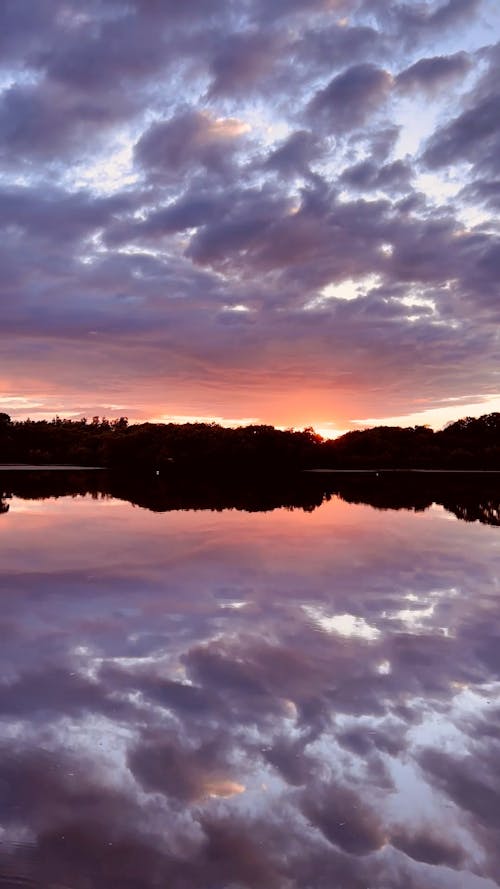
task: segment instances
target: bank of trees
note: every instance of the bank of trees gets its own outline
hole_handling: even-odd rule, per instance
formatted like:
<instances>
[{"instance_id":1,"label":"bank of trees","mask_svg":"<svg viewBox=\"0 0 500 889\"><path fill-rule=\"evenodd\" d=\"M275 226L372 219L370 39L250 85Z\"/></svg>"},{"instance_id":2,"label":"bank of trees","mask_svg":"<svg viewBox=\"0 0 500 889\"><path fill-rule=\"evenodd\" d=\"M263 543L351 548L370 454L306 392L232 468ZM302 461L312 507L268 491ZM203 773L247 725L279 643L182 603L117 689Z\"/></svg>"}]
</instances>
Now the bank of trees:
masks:
<instances>
[{"instance_id":1,"label":"bank of trees","mask_svg":"<svg viewBox=\"0 0 500 889\"><path fill-rule=\"evenodd\" d=\"M47 464L56 463L153 470L175 466L180 468L201 469L210 467L227 470L243 466L256 469L263 467L273 470L299 469L312 464L316 447L322 440L313 430L283 431L268 425L255 425L230 429L213 423L161 424L146 423L129 425L125 417L110 421L104 418L95 417L91 420L69 420L56 417L53 421L0 421L0 462Z\"/></svg>"},{"instance_id":2,"label":"bank of trees","mask_svg":"<svg viewBox=\"0 0 500 889\"><path fill-rule=\"evenodd\" d=\"M383 426L349 432L335 440L325 441L310 428L301 431L277 429L269 425L252 425L230 429L213 423L161 424L129 424L126 417L111 420L100 418L70 420L57 417L50 421L12 421L8 415L0 412L0 462L47 464L57 463L150 471L172 469L238 471L242 469L276 472L310 468L351 469L427 468L440 469L500 469L500 413L487 414L479 418L464 418L437 432L424 426L402 427Z\"/></svg>"}]
</instances>

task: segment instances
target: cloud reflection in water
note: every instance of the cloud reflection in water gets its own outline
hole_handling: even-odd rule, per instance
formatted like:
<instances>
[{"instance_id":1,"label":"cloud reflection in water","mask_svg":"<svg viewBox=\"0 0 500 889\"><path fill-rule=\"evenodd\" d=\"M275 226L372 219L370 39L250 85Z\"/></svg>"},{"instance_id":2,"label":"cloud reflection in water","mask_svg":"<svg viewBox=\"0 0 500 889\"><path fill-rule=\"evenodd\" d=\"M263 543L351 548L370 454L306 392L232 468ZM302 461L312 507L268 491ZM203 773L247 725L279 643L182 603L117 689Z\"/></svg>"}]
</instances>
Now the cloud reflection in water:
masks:
<instances>
[{"instance_id":1,"label":"cloud reflection in water","mask_svg":"<svg viewBox=\"0 0 500 889\"><path fill-rule=\"evenodd\" d=\"M440 506L425 513L383 512L333 499L312 513L281 511L265 514L178 512L156 514L113 500L63 499L38 502L29 509L15 497L2 521L0 739L0 885L8 885L9 873L39 886L64 885L76 889L172 887L176 889L344 887L382 889L493 889L499 874L500 750L500 618L498 614L499 545L497 528L447 521Z\"/></svg>"}]
</instances>

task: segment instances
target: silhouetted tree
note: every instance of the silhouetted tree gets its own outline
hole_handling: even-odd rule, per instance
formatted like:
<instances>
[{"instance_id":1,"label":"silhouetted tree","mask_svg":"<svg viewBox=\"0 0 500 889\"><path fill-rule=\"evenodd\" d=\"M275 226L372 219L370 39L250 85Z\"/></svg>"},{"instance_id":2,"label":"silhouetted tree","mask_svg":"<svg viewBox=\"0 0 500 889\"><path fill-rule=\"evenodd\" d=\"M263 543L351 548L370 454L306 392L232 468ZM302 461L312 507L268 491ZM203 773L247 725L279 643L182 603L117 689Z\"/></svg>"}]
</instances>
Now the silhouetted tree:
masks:
<instances>
[{"instance_id":1,"label":"silhouetted tree","mask_svg":"<svg viewBox=\"0 0 500 889\"><path fill-rule=\"evenodd\" d=\"M197 468L204 471L231 472L260 470L283 473L307 468L360 469L500 469L500 414L491 414L478 418L465 418L436 433L424 426L402 427L381 426L363 430L353 430L334 440L324 441L312 428L280 430L268 425L253 424L245 427L226 428L213 423L160 424L146 423L129 425L127 417L110 420L96 416L90 422L56 417L52 420L12 422L6 413L0 416L0 462L68 463L149 470L160 470L174 463L180 470L184 467Z\"/></svg>"}]
</instances>

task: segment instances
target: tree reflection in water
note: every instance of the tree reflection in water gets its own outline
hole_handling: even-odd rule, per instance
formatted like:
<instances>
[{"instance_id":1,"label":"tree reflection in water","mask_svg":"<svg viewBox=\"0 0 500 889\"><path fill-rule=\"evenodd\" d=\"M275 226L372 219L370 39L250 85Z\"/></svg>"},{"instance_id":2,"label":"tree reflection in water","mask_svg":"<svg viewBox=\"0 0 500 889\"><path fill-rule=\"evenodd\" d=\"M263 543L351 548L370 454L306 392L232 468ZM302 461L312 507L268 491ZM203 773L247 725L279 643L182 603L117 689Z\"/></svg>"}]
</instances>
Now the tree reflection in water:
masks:
<instances>
[{"instance_id":1,"label":"tree reflection in water","mask_svg":"<svg viewBox=\"0 0 500 889\"><path fill-rule=\"evenodd\" d=\"M311 512L336 495L348 503L367 504L381 510L399 510L424 511L434 504L442 506L461 520L499 526L500 522L500 473L424 472L380 471L366 472L319 472L276 475L223 475L185 474L165 471L161 478L150 473L135 476L103 471L41 471L3 472L0 477L0 513L9 511L7 499L14 495L21 498L32 499L90 495L97 499L113 497L156 512L167 512L173 510L220 510L231 509L253 512L263 512L283 508L300 509Z\"/></svg>"}]
</instances>

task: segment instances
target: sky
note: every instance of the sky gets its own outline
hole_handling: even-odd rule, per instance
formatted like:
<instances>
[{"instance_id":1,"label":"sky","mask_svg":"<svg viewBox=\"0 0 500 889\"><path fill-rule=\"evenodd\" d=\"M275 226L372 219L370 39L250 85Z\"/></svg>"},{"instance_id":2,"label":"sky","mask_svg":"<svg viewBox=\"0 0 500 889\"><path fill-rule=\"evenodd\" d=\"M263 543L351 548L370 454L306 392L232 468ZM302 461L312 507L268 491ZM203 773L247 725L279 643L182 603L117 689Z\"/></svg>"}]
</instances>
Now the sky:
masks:
<instances>
[{"instance_id":1,"label":"sky","mask_svg":"<svg viewBox=\"0 0 500 889\"><path fill-rule=\"evenodd\" d=\"M2 0L0 7L0 408L16 419L127 415L130 420L252 422L299 428L312 425L321 435L378 423L428 423L436 428L458 417L500 410L500 246L497 213L500 203L500 9L496 0L169 0Z\"/></svg>"}]
</instances>

